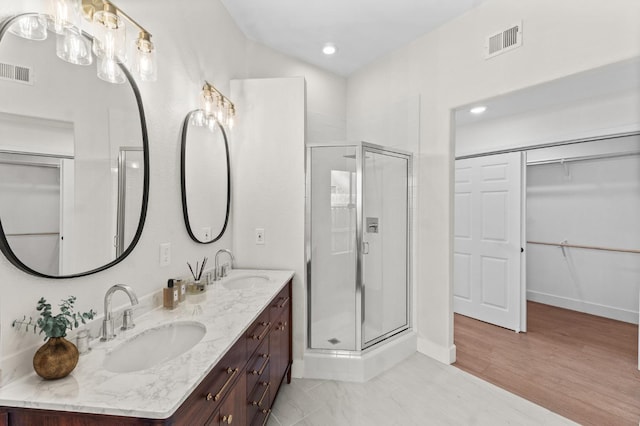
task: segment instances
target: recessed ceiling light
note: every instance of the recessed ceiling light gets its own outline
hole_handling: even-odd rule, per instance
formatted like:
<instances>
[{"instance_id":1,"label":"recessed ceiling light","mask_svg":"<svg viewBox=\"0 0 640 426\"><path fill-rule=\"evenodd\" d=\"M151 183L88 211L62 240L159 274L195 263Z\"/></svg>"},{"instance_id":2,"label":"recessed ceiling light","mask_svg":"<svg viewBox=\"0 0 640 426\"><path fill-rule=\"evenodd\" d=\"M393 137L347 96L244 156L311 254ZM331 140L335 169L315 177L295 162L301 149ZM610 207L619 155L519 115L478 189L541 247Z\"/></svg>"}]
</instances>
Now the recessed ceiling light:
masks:
<instances>
[{"instance_id":1,"label":"recessed ceiling light","mask_svg":"<svg viewBox=\"0 0 640 426\"><path fill-rule=\"evenodd\" d=\"M337 51L337 49L335 45L331 43L326 43L328 44L325 44L322 50L322 52L326 55L332 55L336 53Z\"/></svg>"},{"instance_id":2,"label":"recessed ceiling light","mask_svg":"<svg viewBox=\"0 0 640 426\"><path fill-rule=\"evenodd\" d=\"M470 112L473 114L480 114L484 113L487 109L487 107L482 105L481 106L477 106L470 109Z\"/></svg>"}]
</instances>

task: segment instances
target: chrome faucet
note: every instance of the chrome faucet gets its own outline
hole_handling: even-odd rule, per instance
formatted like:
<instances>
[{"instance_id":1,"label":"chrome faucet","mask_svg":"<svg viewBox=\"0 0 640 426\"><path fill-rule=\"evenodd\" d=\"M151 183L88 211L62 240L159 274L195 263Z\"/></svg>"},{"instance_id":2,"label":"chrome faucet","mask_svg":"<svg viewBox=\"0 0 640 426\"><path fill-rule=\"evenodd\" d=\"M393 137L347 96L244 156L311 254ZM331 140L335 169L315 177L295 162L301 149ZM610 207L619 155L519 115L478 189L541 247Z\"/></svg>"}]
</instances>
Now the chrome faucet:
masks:
<instances>
[{"instance_id":1,"label":"chrome faucet","mask_svg":"<svg viewBox=\"0 0 640 426\"><path fill-rule=\"evenodd\" d=\"M223 267L219 266L219 255L222 253L226 253L230 256L231 262L231 268L232 270L235 260L233 253L228 249L219 249L215 256L214 281L220 280L223 277L227 276L227 269L224 265Z\"/></svg>"},{"instance_id":2,"label":"chrome faucet","mask_svg":"<svg viewBox=\"0 0 640 426\"><path fill-rule=\"evenodd\" d=\"M132 306L138 304L138 300L134 291L130 286L122 284L116 284L109 288L105 294L104 305L104 316L101 341L107 341L115 339L114 322L111 305L112 294L119 290L124 291L128 296ZM127 309L124 316L122 329L129 329L135 326L133 322L131 309Z\"/></svg>"}]
</instances>

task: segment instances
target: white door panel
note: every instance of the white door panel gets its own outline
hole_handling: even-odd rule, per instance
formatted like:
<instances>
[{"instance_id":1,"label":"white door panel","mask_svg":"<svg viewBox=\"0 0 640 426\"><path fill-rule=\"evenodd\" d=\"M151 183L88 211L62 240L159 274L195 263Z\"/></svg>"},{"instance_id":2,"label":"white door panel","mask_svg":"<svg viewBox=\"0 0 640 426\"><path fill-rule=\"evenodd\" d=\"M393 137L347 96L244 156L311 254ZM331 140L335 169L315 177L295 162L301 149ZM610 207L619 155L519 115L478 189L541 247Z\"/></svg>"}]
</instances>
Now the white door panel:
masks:
<instances>
[{"instance_id":1,"label":"white door panel","mask_svg":"<svg viewBox=\"0 0 640 426\"><path fill-rule=\"evenodd\" d=\"M524 162L520 153L511 153L460 160L456 160L455 193L454 255L454 311L461 314L517 331L526 329L521 317L523 291L521 278L522 193L522 169Z\"/></svg>"}]
</instances>

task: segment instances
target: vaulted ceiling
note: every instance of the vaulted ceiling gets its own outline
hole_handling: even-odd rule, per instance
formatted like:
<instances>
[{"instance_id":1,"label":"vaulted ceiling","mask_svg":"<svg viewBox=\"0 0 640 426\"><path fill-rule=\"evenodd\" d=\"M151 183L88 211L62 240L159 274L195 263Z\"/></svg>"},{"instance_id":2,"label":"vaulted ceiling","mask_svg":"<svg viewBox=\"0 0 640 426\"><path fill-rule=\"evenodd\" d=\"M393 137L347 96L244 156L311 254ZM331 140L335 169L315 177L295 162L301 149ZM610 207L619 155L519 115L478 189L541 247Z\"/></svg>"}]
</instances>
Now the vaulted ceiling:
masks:
<instances>
[{"instance_id":1,"label":"vaulted ceiling","mask_svg":"<svg viewBox=\"0 0 640 426\"><path fill-rule=\"evenodd\" d=\"M340 75L347 76L381 56L431 31L483 2L485 0L330 0L314 1L292 0L221 0L240 28L248 38L266 45L276 50ZM333 43L337 48L337 53L331 56L324 55L321 50L326 43Z\"/></svg>"}]
</instances>

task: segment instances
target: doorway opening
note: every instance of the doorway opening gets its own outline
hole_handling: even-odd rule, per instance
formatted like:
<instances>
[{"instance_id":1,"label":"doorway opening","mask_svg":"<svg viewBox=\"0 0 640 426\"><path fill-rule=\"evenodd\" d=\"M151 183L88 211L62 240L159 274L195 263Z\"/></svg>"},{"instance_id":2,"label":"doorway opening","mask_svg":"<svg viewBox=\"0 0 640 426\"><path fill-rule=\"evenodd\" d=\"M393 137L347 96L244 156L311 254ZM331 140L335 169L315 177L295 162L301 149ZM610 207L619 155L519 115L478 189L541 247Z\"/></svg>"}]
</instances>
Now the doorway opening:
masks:
<instances>
[{"instance_id":1,"label":"doorway opening","mask_svg":"<svg viewBox=\"0 0 640 426\"><path fill-rule=\"evenodd\" d=\"M456 111L456 156L454 248L454 337L459 367L581 423L595 422L583 415L597 410L623 422L637 423L640 418L640 381L638 349L638 301L640 294L640 227L636 218L640 215L640 124L636 116L627 115L630 101L640 104L638 77L630 77L630 91L608 90L605 75L636 74L640 68L636 60L597 70L495 100L496 110L508 111L483 119L462 117L468 109ZM576 98L569 99L562 86L585 87ZM554 105L533 107L541 98ZM595 87L600 97L594 97L590 87Z\"/></svg>"}]
</instances>

